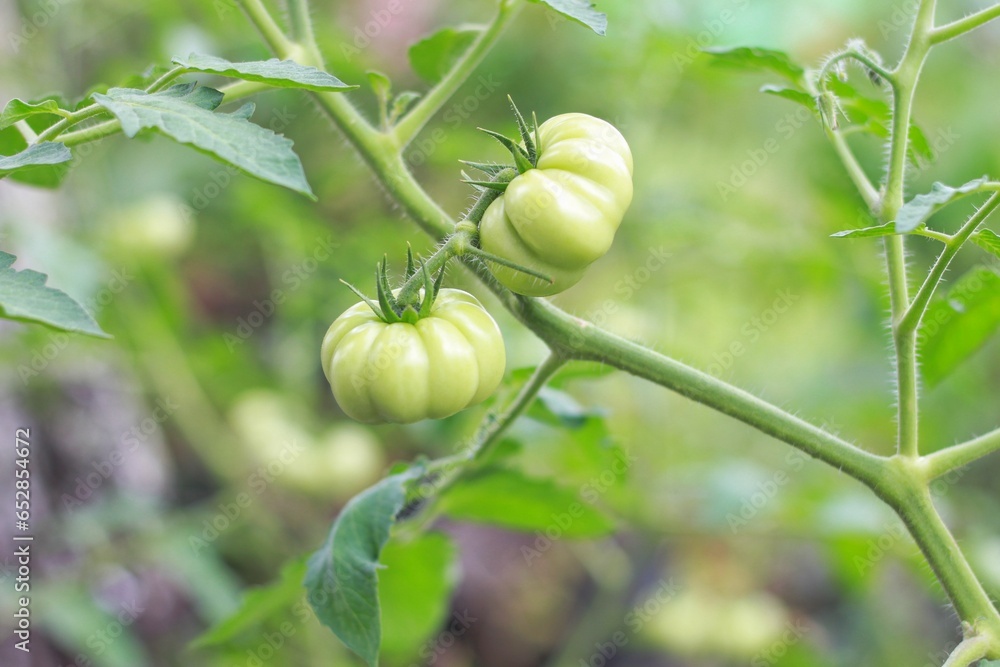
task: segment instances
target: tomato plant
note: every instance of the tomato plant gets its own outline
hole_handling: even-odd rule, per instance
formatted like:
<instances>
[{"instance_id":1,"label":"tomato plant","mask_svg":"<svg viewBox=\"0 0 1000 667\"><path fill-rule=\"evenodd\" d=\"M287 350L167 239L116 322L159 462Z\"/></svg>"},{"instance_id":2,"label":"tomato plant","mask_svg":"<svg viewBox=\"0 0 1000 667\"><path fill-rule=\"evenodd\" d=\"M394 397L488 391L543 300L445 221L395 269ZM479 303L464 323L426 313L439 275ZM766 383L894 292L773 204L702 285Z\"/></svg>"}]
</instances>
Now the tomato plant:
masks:
<instances>
[{"instance_id":1,"label":"tomato plant","mask_svg":"<svg viewBox=\"0 0 1000 667\"><path fill-rule=\"evenodd\" d=\"M0 305L11 402L18 511L13 531L30 536L37 579L17 570L14 659L30 649L61 664L158 665L193 659L208 664L479 664L509 667L631 664L941 664L962 667L1000 660L996 520L996 331L1000 329L1000 240L992 217L1000 203L987 58L1000 4L951 18L931 0L890 9L837 1L814 7L641 3L607 3L613 21L585 0L497 0L486 23L463 22L480 8L441 7L463 20L444 28L414 3L334 5L306 0L229 0L195 6L153 0L125 41L85 39L81 58L62 55L93 25L95 11L24 3L9 40L18 64L0 71L34 94L10 95L0 115L0 218L21 220L1 236ZM51 50L77 100L53 94L36 71ZM413 26L432 31L412 44L406 68L393 49ZM735 71L758 78L767 97L747 97ZM834 48L850 18L869 34ZM373 290L361 281L381 256ZM750 35L769 46L726 46ZM358 284L355 304L336 279ZM72 32L41 36L50 21Z\"/></svg>"}]
</instances>

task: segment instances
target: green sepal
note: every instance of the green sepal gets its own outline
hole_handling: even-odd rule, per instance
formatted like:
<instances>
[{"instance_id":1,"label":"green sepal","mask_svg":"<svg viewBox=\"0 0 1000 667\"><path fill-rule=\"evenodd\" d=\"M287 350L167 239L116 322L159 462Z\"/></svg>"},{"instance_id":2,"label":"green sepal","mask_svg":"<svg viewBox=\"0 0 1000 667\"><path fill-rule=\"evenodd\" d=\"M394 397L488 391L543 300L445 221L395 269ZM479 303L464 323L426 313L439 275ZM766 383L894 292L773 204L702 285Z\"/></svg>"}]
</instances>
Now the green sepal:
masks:
<instances>
[{"instance_id":1,"label":"green sepal","mask_svg":"<svg viewBox=\"0 0 1000 667\"><path fill-rule=\"evenodd\" d=\"M353 285L342 279L339 281L346 286L367 304L371 309L380 319L385 320L385 316L382 310L378 305Z\"/></svg>"},{"instance_id":2,"label":"green sepal","mask_svg":"<svg viewBox=\"0 0 1000 667\"><path fill-rule=\"evenodd\" d=\"M484 189L492 189L501 192L505 192L510 182L484 181L465 179L460 182Z\"/></svg>"},{"instance_id":3,"label":"green sepal","mask_svg":"<svg viewBox=\"0 0 1000 667\"><path fill-rule=\"evenodd\" d=\"M507 165L492 164L475 162L471 161L459 160L460 163L486 174L491 177L494 177L509 166Z\"/></svg>"},{"instance_id":4,"label":"green sepal","mask_svg":"<svg viewBox=\"0 0 1000 667\"><path fill-rule=\"evenodd\" d=\"M405 279L407 280L415 274L416 270L413 257L411 244L407 243L407 265L405 275Z\"/></svg>"},{"instance_id":5,"label":"green sepal","mask_svg":"<svg viewBox=\"0 0 1000 667\"><path fill-rule=\"evenodd\" d=\"M523 149L506 136L488 129L478 128L482 131L494 138L510 151L514 159L514 161L519 173L524 173L534 167Z\"/></svg>"},{"instance_id":6,"label":"green sepal","mask_svg":"<svg viewBox=\"0 0 1000 667\"><path fill-rule=\"evenodd\" d=\"M532 138L532 134L529 130L523 117L510 95L508 97L526 152L527 157L533 167L537 166L537 156L536 143Z\"/></svg>"},{"instance_id":7,"label":"green sepal","mask_svg":"<svg viewBox=\"0 0 1000 667\"><path fill-rule=\"evenodd\" d=\"M419 317L425 317L429 316L436 296L435 286L426 268L426 265L422 265L421 270L424 281L424 297L419 310Z\"/></svg>"},{"instance_id":8,"label":"green sepal","mask_svg":"<svg viewBox=\"0 0 1000 667\"><path fill-rule=\"evenodd\" d=\"M378 301L383 311L383 320L389 323L394 323L400 321L400 313L387 278L387 260L385 256L379 266L376 277Z\"/></svg>"}]
</instances>

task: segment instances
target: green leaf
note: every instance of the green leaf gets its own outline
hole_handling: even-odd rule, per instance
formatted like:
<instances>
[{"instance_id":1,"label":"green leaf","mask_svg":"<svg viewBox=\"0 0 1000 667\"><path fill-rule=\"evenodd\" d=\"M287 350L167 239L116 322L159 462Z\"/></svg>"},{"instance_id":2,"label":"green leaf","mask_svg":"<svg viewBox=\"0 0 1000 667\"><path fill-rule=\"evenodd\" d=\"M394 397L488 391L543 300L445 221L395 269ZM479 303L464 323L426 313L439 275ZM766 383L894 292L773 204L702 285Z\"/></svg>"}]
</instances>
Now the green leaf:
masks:
<instances>
[{"instance_id":1,"label":"green leaf","mask_svg":"<svg viewBox=\"0 0 1000 667\"><path fill-rule=\"evenodd\" d=\"M998 235L990 229L981 229L972 239L981 247L1000 258L1000 235Z\"/></svg>"},{"instance_id":2,"label":"green leaf","mask_svg":"<svg viewBox=\"0 0 1000 667\"><path fill-rule=\"evenodd\" d=\"M545 387L538 393L538 400L533 403L528 414L529 416L545 423L572 429L580 428L591 418L604 416L602 412L588 409L578 403L570 394L551 387Z\"/></svg>"},{"instance_id":3,"label":"green leaf","mask_svg":"<svg viewBox=\"0 0 1000 667\"><path fill-rule=\"evenodd\" d=\"M12 268L16 256L0 251L0 316L6 319L43 324L57 329L104 338L111 338L99 326L82 306L64 292L45 285L47 275L28 269L18 271Z\"/></svg>"},{"instance_id":4,"label":"green leaf","mask_svg":"<svg viewBox=\"0 0 1000 667\"><path fill-rule=\"evenodd\" d=\"M831 235L834 238L853 238L876 237L887 236L896 234L895 224L891 222L883 225L858 229L841 231Z\"/></svg>"},{"instance_id":5,"label":"green leaf","mask_svg":"<svg viewBox=\"0 0 1000 667\"><path fill-rule=\"evenodd\" d=\"M275 582L252 589L246 593L237 611L193 641L191 647L201 648L226 645L241 635L257 631L268 620L287 617L293 605L302 598L302 580L306 573L306 563L303 557L286 564Z\"/></svg>"},{"instance_id":6,"label":"green leaf","mask_svg":"<svg viewBox=\"0 0 1000 667\"><path fill-rule=\"evenodd\" d=\"M1000 276L992 269L981 266L971 270L958 280L949 291L947 297L936 299L930 306L924 318L919 334L919 339L922 343L922 371L925 382L931 386L938 384L970 357L995 334L1000 326Z\"/></svg>"},{"instance_id":7,"label":"green leaf","mask_svg":"<svg viewBox=\"0 0 1000 667\"><path fill-rule=\"evenodd\" d=\"M482 32L481 28L473 26L445 27L433 34L423 38L411 46L409 50L410 63L416 73L431 84L435 84L442 79L460 57Z\"/></svg>"},{"instance_id":8,"label":"green leaf","mask_svg":"<svg viewBox=\"0 0 1000 667\"><path fill-rule=\"evenodd\" d=\"M250 122L238 115L211 113L210 108L222 101L222 93L213 89L189 84L183 84L152 94L134 89L111 88L107 95L95 94L93 99L121 121L123 132L133 138L140 130L154 129L180 143L189 145L264 181L284 186L308 196L313 196L299 159L292 149L293 142L284 137Z\"/></svg>"},{"instance_id":9,"label":"green leaf","mask_svg":"<svg viewBox=\"0 0 1000 667\"><path fill-rule=\"evenodd\" d=\"M985 176L966 183L956 188L951 187L939 182L933 183L931 192L917 196L902 206L897 215L896 227L902 234L914 230L924 223L940 209L955 200L978 191L988 180Z\"/></svg>"},{"instance_id":10,"label":"green leaf","mask_svg":"<svg viewBox=\"0 0 1000 667\"><path fill-rule=\"evenodd\" d=\"M0 129L8 127L21 120L37 114L53 114L67 117L71 112L61 109L57 101L53 99L47 99L36 103L26 102L16 98L8 102L0 115Z\"/></svg>"},{"instance_id":11,"label":"green leaf","mask_svg":"<svg viewBox=\"0 0 1000 667\"><path fill-rule=\"evenodd\" d=\"M232 78L264 83L275 87L304 89L315 91L344 91L358 88L358 86L346 84L337 78L317 68L299 64L293 61L273 58L265 61L255 61L234 63L217 57L192 53L187 58L175 57L172 62L194 72L213 73Z\"/></svg>"},{"instance_id":12,"label":"green leaf","mask_svg":"<svg viewBox=\"0 0 1000 667\"><path fill-rule=\"evenodd\" d=\"M804 69L792 60L789 55L781 51L756 47L709 47L701 50L714 57L714 64L742 69L773 72L801 86L804 73Z\"/></svg>"},{"instance_id":13,"label":"green leaf","mask_svg":"<svg viewBox=\"0 0 1000 667\"><path fill-rule=\"evenodd\" d=\"M310 602L321 622L331 629L346 645L373 667L377 664L382 637L378 591L379 556L389 538L390 530L406 498L405 485L417 471L390 476L363 492L347 503L334 523L325 545L309 559L305 582Z\"/></svg>"},{"instance_id":14,"label":"green leaf","mask_svg":"<svg viewBox=\"0 0 1000 667\"><path fill-rule=\"evenodd\" d=\"M440 510L456 519L493 524L521 531L532 531L553 528L565 537L595 537L609 534L614 528L614 524L608 517L580 499L576 491L556 485L553 481L527 477L516 471L505 469L491 469L471 475L453 485L441 499Z\"/></svg>"},{"instance_id":15,"label":"green leaf","mask_svg":"<svg viewBox=\"0 0 1000 667\"><path fill-rule=\"evenodd\" d=\"M417 661L417 650L443 625L450 606L450 599L457 581L456 550L448 537L438 533L426 533L409 542L390 541L383 550L379 561L384 567L379 576L379 597L383 630L382 653L395 664L405 664Z\"/></svg>"},{"instance_id":16,"label":"green leaf","mask_svg":"<svg viewBox=\"0 0 1000 667\"><path fill-rule=\"evenodd\" d=\"M590 28L599 35L605 36L607 28L607 15L597 11L590 0L530 0L538 4L544 4L563 16Z\"/></svg>"},{"instance_id":17,"label":"green leaf","mask_svg":"<svg viewBox=\"0 0 1000 667\"><path fill-rule=\"evenodd\" d=\"M784 86L773 84L768 84L761 87L760 92L786 99L804 106L814 112L817 107L815 97L799 88Z\"/></svg>"},{"instance_id":18,"label":"green leaf","mask_svg":"<svg viewBox=\"0 0 1000 667\"><path fill-rule=\"evenodd\" d=\"M56 142L43 142L38 144L34 144L22 151L11 156L0 156L0 176L5 175L17 170L42 165L54 165L69 161L73 158L70 151L64 144Z\"/></svg>"}]
</instances>

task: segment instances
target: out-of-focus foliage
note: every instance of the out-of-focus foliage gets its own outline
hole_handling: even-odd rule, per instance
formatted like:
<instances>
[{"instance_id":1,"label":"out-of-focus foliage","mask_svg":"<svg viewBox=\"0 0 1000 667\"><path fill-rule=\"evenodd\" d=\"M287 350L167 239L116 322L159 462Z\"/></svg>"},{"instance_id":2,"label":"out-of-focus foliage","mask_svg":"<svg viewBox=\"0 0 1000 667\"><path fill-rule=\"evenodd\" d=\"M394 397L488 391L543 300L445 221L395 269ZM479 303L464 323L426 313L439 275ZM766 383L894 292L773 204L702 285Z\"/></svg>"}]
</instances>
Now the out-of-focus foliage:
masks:
<instances>
[{"instance_id":1,"label":"out-of-focus foliage","mask_svg":"<svg viewBox=\"0 0 1000 667\"><path fill-rule=\"evenodd\" d=\"M38 665L352 665L354 660L305 604L301 557L322 545L332 520L350 497L383 477L390 463L459 452L485 408L409 427L354 425L337 410L318 364L319 341L330 322L356 300L339 278L373 291L374 264L387 252L399 275L407 242L424 254L435 244L402 217L303 91L277 91L258 97L254 122L293 141L318 202L260 182L158 137L136 143L119 137L80 148L59 192L0 181L0 246L90 309L112 343L11 323L0 323L0 422L8 439L19 426L33 429L37 548L33 584ZM574 110L609 119L627 136L635 157L635 199L610 253L556 301L570 311L730 380L880 453L891 451L893 431L883 277L877 238L829 238L838 231L873 225L808 109L757 89L773 79L714 66L702 47L748 44L779 48L812 65L851 36L860 36L892 62L909 28L910 3L634 0L599 3L610 19L606 38L530 5L471 79L405 153L407 162L445 209L457 217L472 202L457 160L503 160L503 153L477 126L513 131L505 95L541 119ZM957 638L942 596L901 525L856 483L737 423L623 374L567 377L509 432L501 466L530 475L553 475L597 517L616 516L616 537L591 542L538 532L510 533L455 519L439 523L459 554L455 572L410 582L429 596L456 585L451 609L411 607L397 590L393 616L384 618L386 665L597 665L613 651L614 665L939 665ZM177 55L208 53L236 62L270 57L232 1L19 0L0 5L0 101L103 91ZM1000 54L996 25L935 51L925 75L916 115L937 160L914 170L913 195L1000 171L994 85ZM377 114L366 70L385 71L396 90L427 90L407 61L408 46L443 26L485 21L492 3L317 2L313 17L332 73L361 90L346 94ZM925 392L921 435L930 450L995 427L1000 358L997 337L984 337L970 359ZM934 493L991 594L1000 596L1000 515L996 458L938 482ZM478 293L502 325L511 370L538 364L543 347L457 267L447 281ZM452 554L434 538L389 548L411 548L445 568ZM880 175L882 155L876 138L857 138L867 173ZM925 267L934 257L934 241L913 238L911 263ZM957 259L955 278L991 256L972 246ZM935 228L953 231L972 202L942 211ZM10 458L2 458L0 497L12 497ZM247 591L261 601L254 614L232 617ZM2 595L0 625L7 637L13 600ZM0 649L4 664L23 664L8 640ZM941 9L943 21L974 8L962 2ZM630 462L623 476L611 471L625 451ZM0 582L9 591L13 563L5 562ZM419 632L405 622L405 613L419 614ZM184 647L215 625L200 645Z\"/></svg>"}]
</instances>

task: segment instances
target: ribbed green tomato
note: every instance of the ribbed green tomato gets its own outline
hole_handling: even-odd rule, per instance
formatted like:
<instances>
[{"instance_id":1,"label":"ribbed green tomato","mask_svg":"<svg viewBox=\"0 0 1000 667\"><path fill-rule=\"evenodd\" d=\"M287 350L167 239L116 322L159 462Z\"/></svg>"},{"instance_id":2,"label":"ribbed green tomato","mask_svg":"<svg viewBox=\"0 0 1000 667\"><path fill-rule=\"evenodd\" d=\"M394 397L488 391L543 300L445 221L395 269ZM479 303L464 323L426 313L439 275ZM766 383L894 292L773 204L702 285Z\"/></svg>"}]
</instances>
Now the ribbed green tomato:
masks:
<instances>
[{"instance_id":1,"label":"ribbed green tomato","mask_svg":"<svg viewBox=\"0 0 1000 667\"><path fill-rule=\"evenodd\" d=\"M496 265L491 267L500 282L516 293L534 296L543 296L559 293L579 281L588 265L606 253L631 202L633 161L627 142L617 129L605 121L585 114L573 113L552 117L538 127L537 167L515 177L509 184L504 194L490 205L480 222L480 244L483 250L550 276L554 282L550 285L522 272Z\"/></svg>"},{"instance_id":2,"label":"ribbed green tomato","mask_svg":"<svg viewBox=\"0 0 1000 667\"><path fill-rule=\"evenodd\" d=\"M348 416L365 423L410 423L430 418L444 418L482 401L493 393L501 381L505 368L505 346L497 324L475 297L461 290L441 288L429 315L412 324L404 322L386 323L363 301L350 308L334 321L323 340L321 354L323 368L338 404Z\"/></svg>"}]
</instances>

